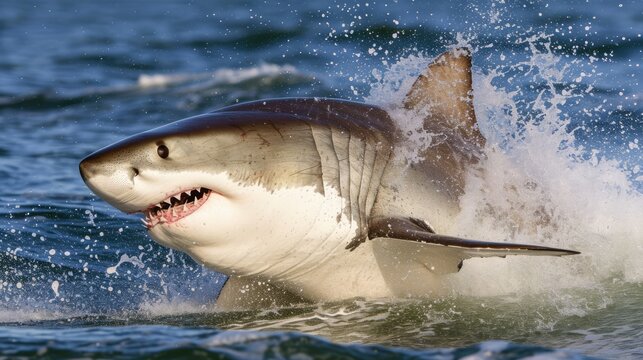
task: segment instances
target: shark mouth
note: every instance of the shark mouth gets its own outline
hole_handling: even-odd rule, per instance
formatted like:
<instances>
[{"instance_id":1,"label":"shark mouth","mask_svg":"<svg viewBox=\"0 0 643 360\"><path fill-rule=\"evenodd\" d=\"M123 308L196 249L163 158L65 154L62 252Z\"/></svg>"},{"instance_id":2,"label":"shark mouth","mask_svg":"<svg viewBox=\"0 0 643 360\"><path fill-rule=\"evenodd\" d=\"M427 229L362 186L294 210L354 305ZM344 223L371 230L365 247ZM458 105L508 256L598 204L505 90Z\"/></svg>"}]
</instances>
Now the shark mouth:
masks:
<instances>
[{"instance_id":1,"label":"shark mouth","mask_svg":"<svg viewBox=\"0 0 643 360\"><path fill-rule=\"evenodd\" d=\"M149 229L160 223L173 223L190 215L202 206L207 200L211 192L210 189L200 187L191 190L187 190L176 194L147 209L144 213L146 218L142 220L146 228Z\"/></svg>"}]
</instances>

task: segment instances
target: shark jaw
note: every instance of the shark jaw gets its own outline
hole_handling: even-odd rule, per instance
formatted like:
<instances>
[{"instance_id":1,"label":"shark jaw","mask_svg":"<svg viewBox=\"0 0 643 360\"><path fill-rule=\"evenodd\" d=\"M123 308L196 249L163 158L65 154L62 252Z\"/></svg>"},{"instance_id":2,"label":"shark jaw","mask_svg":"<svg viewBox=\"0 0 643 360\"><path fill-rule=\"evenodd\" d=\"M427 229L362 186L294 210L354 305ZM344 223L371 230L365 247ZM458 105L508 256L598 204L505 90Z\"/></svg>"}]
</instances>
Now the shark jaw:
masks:
<instances>
[{"instance_id":1,"label":"shark jaw","mask_svg":"<svg viewBox=\"0 0 643 360\"><path fill-rule=\"evenodd\" d=\"M199 187L192 189L179 192L154 205L150 206L144 211L145 218L141 219L145 227L150 230L155 226L159 224L173 224L190 215L196 211L208 201L212 190L204 187Z\"/></svg>"}]
</instances>

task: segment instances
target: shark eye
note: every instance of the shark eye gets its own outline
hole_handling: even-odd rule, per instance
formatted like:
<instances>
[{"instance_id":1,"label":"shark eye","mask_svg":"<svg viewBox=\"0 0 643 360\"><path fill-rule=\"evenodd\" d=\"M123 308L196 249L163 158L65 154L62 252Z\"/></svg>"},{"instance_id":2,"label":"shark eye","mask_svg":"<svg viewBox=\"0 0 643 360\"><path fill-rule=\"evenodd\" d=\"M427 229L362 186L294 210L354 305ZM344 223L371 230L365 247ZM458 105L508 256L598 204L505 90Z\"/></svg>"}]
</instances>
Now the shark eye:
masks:
<instances>
[{"instance_id":1,"label":"shark eye","mask_svg":"<svg viewBox=\"0 0 643 360\"><path fill-rule=\"evenodd\" d=\"M168 157L169 155L169 150L167 146L165 145L159 145L157 149L157 153L159 156L160 157L164 159Z\"/></svg>"}]
</instances>

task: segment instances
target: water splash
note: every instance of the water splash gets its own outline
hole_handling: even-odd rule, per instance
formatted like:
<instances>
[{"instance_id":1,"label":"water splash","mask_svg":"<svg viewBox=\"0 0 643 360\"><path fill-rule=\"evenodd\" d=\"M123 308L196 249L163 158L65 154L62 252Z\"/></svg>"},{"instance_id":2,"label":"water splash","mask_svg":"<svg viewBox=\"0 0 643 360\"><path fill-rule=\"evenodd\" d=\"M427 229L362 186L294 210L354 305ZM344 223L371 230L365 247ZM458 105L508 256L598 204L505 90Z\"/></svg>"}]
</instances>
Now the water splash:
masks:
<instances>
[{"instance_id":1,"label":"water splash","mask_svg":"<svg viewBox=\"0 0 643 360\"><path fill-rule=\"evenodd\" d=\"M643 253L643 196L637 189L638 171L629 170L627 163L604 155L606 145L590 143L578 135L598 126L605 126L607 114L604 103L593 91L593 82L600 74L593 70L593 60L565 60L552 50L551 35L528 32L516 36L514 43L528 50L521 60L514 54L514 62L500 62L489 69L474 68L474 100L480 128L487 139L486 158L482 162L483 173L478 176L470 175L457 221L460 236L495 241L510 241L576 249L584 254L565 258L539 258L513 257L506 259L473 259L466 262L462 271L449 279L455 294L479 296L517 295L521 297L536 294L549 298L561 314L585 314L587 309L604 307L610 297L603 291L607 282L618 281L640 283L643 279L640 257ZM426 54L404 56L385 71L373 73L375 81L366 99L392 110L393 117L410 136L407 158L417 159L418 148L431 146L424 141L420 119L412 118L397 108L417 76L432 59ZM473 58L484 56L506 60L507 55L473 38L457 34L455 46L466 46L474 50ZM587 304L580 295L569 293L580 288L589 288L605 296L604 300ZM627 141L623 143L638 143L638 139ZM637 147L630 146L628 150L637 151ZM639 163L629 168L640 169Z\"/></svg>"},{"instance_id":2,"label":"water splash","mask_svg":"<svg viewBox=\"0 0 643 360\"><path fill-rule=\"evenodd\" d=\"M539 242L547 245L578 249L583 255L562 259L530 259L514 258L507 261L475 261L464 268L462 274L468 281L457 280L460 290L473 294L500 294L586 287L601 287L602 283L615 278L630 282L643 282L642 270L639 261L643 248L643 225L638 219L643 217L643 195L637 191L630 172L625 169L620 161L602 156L600 146L588 147L577 140L576 133L589 125L578 122L565 105L577 98L593 96L588 92L564 81L569 78L584 78L586 74L574 74L575 69L551 51L549 39L545 36L533 36L521 41L528 45L531 53L529 60L516 65L525 69L524 76L542 87L531 100L522 90L508 91L502 87L494 85L494 81L504 76L502 69L476 76L476 103L480 122L490 143L487 150L483 176L469 179L467 190L461 201L462 212L458 221L465 235L501 239L512 239L519 242ZM503 281L488 281L495 275L503 275ZM586 110L601 119L597 108Z\"/></svg>"},{"instance_id":3,"label":"water splash","mask_svg":"<svg viewBox=\"0 0 643 360\"><path fill-rule=\"evenodd\" d=\"M116 265L107 268L106 271L107 274L113 274L117 273L118 267L124 263L129 263L138 268L144 269L145 265L137 256L133 256L131 257L126 254L122 254L124 255L121 255L120 259ZM141 254L140 256L141 260L144 254Z\"/></svg>"}]
</instances>

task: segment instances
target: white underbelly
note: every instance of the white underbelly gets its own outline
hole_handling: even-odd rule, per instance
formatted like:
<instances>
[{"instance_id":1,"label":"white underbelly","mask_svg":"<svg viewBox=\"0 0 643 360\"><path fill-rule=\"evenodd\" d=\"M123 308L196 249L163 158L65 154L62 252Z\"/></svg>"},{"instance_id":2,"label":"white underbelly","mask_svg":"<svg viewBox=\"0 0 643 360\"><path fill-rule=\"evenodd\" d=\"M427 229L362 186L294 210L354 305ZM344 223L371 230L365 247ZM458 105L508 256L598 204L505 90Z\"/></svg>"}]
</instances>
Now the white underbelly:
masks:
<instances>
[{"instance_id":1,"label":"white underbelly","mask_svg":"<svg viewBox=\"0 0 643 360\"><path fill-rule=\"evenodd\" d=\"M369 299L419 297L434 297L444 295L447 290L445 283L449 276L434 274L421 263L413 260L404 254L393 254L389 251L385 251L382 246L383 242L396 241L408 241L404 240L378 238L362 244L353 251L344 250L300 277L285 282L286 288L291 292L310 300L319 301L331 301L357 297L361 297Z\"/></svg>"}]
</instances>

